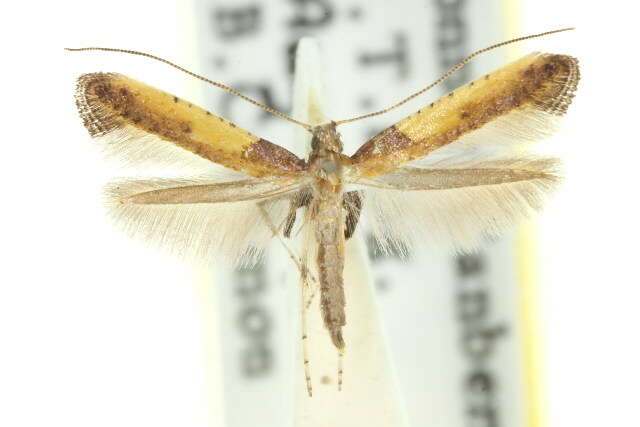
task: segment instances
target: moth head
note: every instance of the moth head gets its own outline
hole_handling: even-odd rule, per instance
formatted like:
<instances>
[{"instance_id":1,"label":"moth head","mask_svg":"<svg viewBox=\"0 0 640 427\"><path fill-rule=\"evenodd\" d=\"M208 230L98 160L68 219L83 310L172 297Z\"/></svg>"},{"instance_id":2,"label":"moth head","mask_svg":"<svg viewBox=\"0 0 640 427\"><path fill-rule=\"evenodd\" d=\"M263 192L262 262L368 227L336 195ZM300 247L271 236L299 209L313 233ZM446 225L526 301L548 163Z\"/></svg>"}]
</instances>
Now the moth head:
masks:
<instances>
[{"instance_id":1,"label":"moth head","mask_svg":"<svg viewBox=\"0 0 640 427\"><path fill-rule=\"evenodd\" d=\"M336 129L336 122L330 122L330 123L319 125L313 128L312 133L313 135L311 143L313 152L324 152L329 151L338 153L342 153L343 145L339 134Z\"/></svg>"}]
</instances>

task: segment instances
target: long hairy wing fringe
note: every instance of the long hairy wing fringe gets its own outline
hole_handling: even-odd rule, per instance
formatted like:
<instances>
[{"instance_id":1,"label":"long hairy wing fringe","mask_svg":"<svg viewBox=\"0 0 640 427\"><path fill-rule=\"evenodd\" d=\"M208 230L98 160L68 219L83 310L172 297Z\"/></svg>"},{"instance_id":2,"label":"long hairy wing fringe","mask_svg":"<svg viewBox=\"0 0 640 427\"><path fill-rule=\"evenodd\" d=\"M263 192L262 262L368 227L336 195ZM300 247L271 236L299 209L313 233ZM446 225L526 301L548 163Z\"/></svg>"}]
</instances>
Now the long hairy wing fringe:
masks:
<instances>
[{"instance_id":1,"label":"long hairy wing fringe","mask_svg":"<svg viewBox=\"0 0 640 427\"><path fill-rule=\"evenodd\" d=\"M213 170L224 170L226 174L229 169L222 169L222 167L158 137L128 125L124 125L110 131L103 135L94 137L94 140L107 158L122 168L149 169L176 170L184 171L193 174L209 173Z\"/></svg>"},{"instance_id":2,"label":"long hairy wing fringe","mask_svg":"<svg viewBox=\"0 0 640 427\"><path fill-rule=\"evenodd\" d=\"M546 198L553 192L560 180L559 160L529 156L524 158L459 162L448 167L454 169L485 169L524 170L530 172L533 178L497 184L469 186L457 188L421 190L403 190L397 176L393 173L376 178L386 184L385 180L396 185L398 189L366 187L364 210L379 244L383 251L405 252L418 245L429 245L447 250L468 251L477 249L485 239L496 237L541 209Z\"/></svg>"},{"instance_id":3,"label":"long hairy wing fringe","mask_svg":"<svg viewBox=\"0 0 640 427\"><path fill-rule=\"evenodd\" d=\"M126 199L139 193L168 188L195 185L211 184L211 180L204 178L190 178L186 179L167 179L123 180L110 183L105 189L105 200L109 215L113 218L117 226L130 236L169 251L183 258L198 262L210 263L224 261L235 265L250 266L259 261L273 236L270 226L265 219L256 200L236 201L212 203L166 204L147 204L127 203ZM295 197L295 191L264 199L262 205L273 226L277 228L283 223L289 211L291 197Z\"/></svg>"}]
</instances>

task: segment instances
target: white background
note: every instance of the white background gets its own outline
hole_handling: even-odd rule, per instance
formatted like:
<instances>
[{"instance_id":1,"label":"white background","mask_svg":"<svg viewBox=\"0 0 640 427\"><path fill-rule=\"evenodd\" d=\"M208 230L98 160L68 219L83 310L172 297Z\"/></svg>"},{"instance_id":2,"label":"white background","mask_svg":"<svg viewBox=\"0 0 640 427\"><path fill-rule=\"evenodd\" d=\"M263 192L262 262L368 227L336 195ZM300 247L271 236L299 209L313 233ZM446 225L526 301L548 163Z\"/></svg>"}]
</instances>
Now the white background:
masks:
<instances>
[{"instance_id":1,"label":"white background","mask_svg":"<svg viewBox=\"0 0 640 427\"><path fill-rule=\"evenodd\" d=\"M116 233L98 210L100 186L108 173L77 120L72 98L73 80L81 71L112 70L143 77L151 85L170 88L178 97L187 93L183 77L155 63L108 55L63 53L64 46L103 45L150 51L189 64L189 52L182 52L180 37L188 37L180 10L171 2L113 0L108 2L78 1L46 2L4 7L2 31L3 56L2 217L2 260L0 290L0 425L5 426L209 426L221 417L206 379L211 377L202 343L202 314L206 309L191 269ZM574 24L576 32L527 43L523 49L569 53L581 59L583 79L559 140L568 175L564 186L539 219L544 365L544 385L547 395L549 426L639 425L637 409L640 351L638 344L640 285L636 248L638 244L638 149L637 16L630 3L538 0L523 0L523 35Z\"/></svg>"}]
</instances>

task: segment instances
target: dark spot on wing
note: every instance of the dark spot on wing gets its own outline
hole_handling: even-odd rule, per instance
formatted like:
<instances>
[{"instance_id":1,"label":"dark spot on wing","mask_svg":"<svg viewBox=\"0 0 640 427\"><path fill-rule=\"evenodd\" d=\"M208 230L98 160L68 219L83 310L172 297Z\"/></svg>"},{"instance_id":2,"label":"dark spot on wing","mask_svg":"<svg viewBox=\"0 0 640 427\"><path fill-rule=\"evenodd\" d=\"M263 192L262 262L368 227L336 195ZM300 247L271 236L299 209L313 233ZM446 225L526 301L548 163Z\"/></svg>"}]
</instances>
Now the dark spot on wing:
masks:
<instances>
[{"instance_id":1,"label":"dark spot on wing","mask_svg":"<svg viewBox=\"0 0 640 427\"><path fill-rule=\"evenodd\" d=\"M305 161L299 158L289 151L284 148L263 139L260 139L248 147L243 154L250 162L260 164L283 171L295 172L304 170L307 167Z\"/></svg>"},{"instance_id":2,"label":"dark spot on wing","mask_svg":"<svg viewBox=\"0 0 640 427\"><path fill-rule=\"evenodd\" d=\"M361 146L351 158L354 164L356 164L373 156L379 156L383 157L395 152L400 152L414 143L407 137L399 131L395 126L391 126L380 133Z\"/></svg>"}]
</instances>

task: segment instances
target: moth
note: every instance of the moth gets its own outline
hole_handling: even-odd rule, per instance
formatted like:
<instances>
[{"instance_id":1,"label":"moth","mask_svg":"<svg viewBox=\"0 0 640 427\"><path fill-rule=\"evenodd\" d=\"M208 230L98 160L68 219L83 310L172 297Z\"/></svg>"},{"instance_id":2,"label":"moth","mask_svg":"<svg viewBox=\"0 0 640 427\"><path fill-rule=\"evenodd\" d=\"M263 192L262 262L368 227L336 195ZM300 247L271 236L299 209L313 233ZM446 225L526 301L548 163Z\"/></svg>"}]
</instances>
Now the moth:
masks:
<instances>
[{"instance_id":1,"label":"moth","mask_svg":"<svg viewBox=\"0 0 640 427\"><path fill-rule=\"evenodd\" d=\"M385 113L442 82L478 54L509 43L566 30L562 29L499 43L471 54L433 83L386 110L311 127L244 96L229 87L197 75L163 59L145 53L104 48L71 49L117 51L154 58L230 92L303 127L312 134L311 153L303 160L281 146L260 138L226 120L177 97L120 74L102 72L82 75L77 82L76 103L85 127L109 154L137 170L161 170L163 175L116 180L106 187L108 209L117 222L130 234L187 256L214 262L224 259L234 263L255 264L274 236L282 240L301 234L304 243L300 254L291 253L305 283L313 281L318 288L323 322L340 355L346 347L342 332L347 321L343 279L345 241L353 237L362 216L366 216L381 248L409 248L428 240L459 251L473 249L487 236L495 236L537 210L559 181L558 159L537 155L527 149L529 143L550 135L570 104L580 78L577 59L559 54L533 53L464 85L379 133L351 154L345 153L337 128L347 123ZM306 370L307 388L311 395L310 378ZM218 165L229 172L221 176Z\"/></svg>"}]
</instances>

